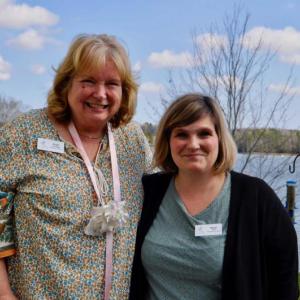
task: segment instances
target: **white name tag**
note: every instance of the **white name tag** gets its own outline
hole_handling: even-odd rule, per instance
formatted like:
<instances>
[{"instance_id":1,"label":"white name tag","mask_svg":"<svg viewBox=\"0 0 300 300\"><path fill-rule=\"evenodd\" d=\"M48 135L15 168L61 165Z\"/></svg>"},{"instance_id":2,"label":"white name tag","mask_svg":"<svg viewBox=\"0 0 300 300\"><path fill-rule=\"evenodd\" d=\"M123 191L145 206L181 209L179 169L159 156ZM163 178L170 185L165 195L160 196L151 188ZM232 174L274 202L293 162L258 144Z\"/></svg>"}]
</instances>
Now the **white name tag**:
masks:
<instances>
[{"instance_id":1,"label":"white name tag","mask_svg":"<svg viewBox=\"0 0 300 300\"><path fill-rule=\"evenodd\" d=\"M222 235L222 224L204 224L202 225L196 225L195 228L195 236L211 236Z\"/></svg>"},{"instance_id":2,"label":"white name tag","mask_svg":"<svg viewBox=\"0 0 300 300\"><path fill-rule=\"evenodd\" d=\"M64 144L63 142L47 139L42 138L38 138L37 149L40 150L53 152L60 153L64 153Z\"/></svg>"}]
</instances>

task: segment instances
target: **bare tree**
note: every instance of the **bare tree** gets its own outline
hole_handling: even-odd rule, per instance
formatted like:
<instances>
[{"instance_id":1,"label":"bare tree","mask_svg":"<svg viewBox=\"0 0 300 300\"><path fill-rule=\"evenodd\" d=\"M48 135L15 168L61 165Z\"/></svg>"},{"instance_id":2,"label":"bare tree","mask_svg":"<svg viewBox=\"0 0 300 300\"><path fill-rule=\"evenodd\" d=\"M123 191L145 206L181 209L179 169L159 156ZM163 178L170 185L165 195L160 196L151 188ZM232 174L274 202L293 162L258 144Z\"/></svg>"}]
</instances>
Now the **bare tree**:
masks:
<instances>
[{"instance_id":1,"label":"bare tree","mask_svg":"<svg viewBox=\"0 0 300 300\"><path fill-rule=\"evenodd\" d=\"M12 98L8 98L3 96L0 96L0 126L7 122L12 120L13 119L18 115L25 109L21 101L16 100Z\"/></svg>"},{"instance_id":2,"label":"bare tree","mask_svg":"<svg viewBox=\"0 0 300 300\"><path fill-rule=\"evenodd\" d=\"M248 143L247 153L239 167L239 171L243 172L250 161L258 157L254 153L259 142L263 138L265 130L269 127L277 127L282 125L287 115L287 109L293 98L290 94L290 85L292 78L292 68L280 93L275 96L271 93L265 82L267 72L271 70L271 64L277 52L266 48L263 42L263 35L257 40L251 40L247 34L249 22L249 15L237 6L231 16L226 15L221 25L216 24L212 25L208 33L198 35L194 31L192 35L193 49L192 58L189 62L189 68L180 72L170 71L168 80L169 84L168 95L173 97L188 91L198 91L214 97L219 101L224 113L230 130L237 143L244 137L238 133L238 129L257 128L263 129L254 131L255 137L251 139L251 144ZM266 172L260 171L260 176L264 178L270 175L270 168L266 168ZM275 176L278 176L278 166L271 165L271 169L277 170ZM260 156L260 165L264 165ZM281 163L282 167L281 172L286 165Z\"/></svg>"}]
</instances>

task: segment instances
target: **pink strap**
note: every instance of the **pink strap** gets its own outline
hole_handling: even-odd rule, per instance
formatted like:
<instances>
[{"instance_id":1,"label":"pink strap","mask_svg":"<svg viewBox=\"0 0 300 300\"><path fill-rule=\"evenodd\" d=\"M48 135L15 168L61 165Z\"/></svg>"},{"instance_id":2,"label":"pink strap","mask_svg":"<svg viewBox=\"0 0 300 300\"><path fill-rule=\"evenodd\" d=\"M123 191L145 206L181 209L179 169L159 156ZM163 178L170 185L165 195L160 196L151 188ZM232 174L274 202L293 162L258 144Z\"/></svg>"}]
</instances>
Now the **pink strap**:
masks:
<instances>
[{"instance_id":1,"label":"pink strap","mask_svg":"<svg viewBox=\"0 0 300 300\"><path fill-rule=\"evenodd\" d=\"M109 142L112 171L113 183L114 201L121 202L120 182L115 143L113 135L110 124L108 124L108 136ZM104 204L96 182L96 177L93 168L89 159L76 129L73 123L74 122L70 122L68 128L71 135L77 148L83 159L87 168L93 184L98 199L103 206ZM113 247L113 232L106 232L106 255L105 278L105 285L104 300L109 300L109 295L111 290L112 282L112 265L113 257L112 253Z\"/></svg>"},{"instance_id":2,"label":"pink strap","mask_svg":"<svg viewBox=\"0 0 300 300\"><path fill-rule=\"evenodd\" d=\"M121 200L120 183L118 166L117 159L116 149L113 134L109 123L108 126L108 134L111 157L111 161L113 181L114 200L119 203ZM105 281L105 295L104 299L109 300L109 294L111 289L112 281L112 262L113 236L113 232L106 232L106 258Z\"/></svg>"},{"instance_id":3,"label":"pink strap","mask_svg":"<svg viewBox=\"0 0 300 300\"><path fill-rule=\"evenodd\" d=\"M88 157L80 138L78 133L73 123L74 122L70 122L68 128L73 140L81 155L88 170L94 189L97 195L97 197L101 204L102 205L104 204L99 191L96 180L96 176L89 158Z\"/></svg>"},{"instance_id":4,"label":"pink strap","mask_svg":"<svg viewBox=\"0 0 300 300\"><path fill-rule=\"evenodd\" d=\"M104 300L109 300L109 297L112 285L112 263L113 259L112 255L113 243L113 232L106 232L106 258L105 277L105 285Z\"/></svg>"},{"instance_id":5,"label":"pink strap","mask_svg":"<svg viewBox=\"0 0 300 300\"><path fill-rule=\"evenodd\" d=\"M113 185L114 195L114 199L116 202L120 202L121 201L120 182L118 166L116 150L115 143L113 135L110 124L108 124L108 131L109 143L111 155L112 174L113 178Z\"/></svg>"}]
</instances>

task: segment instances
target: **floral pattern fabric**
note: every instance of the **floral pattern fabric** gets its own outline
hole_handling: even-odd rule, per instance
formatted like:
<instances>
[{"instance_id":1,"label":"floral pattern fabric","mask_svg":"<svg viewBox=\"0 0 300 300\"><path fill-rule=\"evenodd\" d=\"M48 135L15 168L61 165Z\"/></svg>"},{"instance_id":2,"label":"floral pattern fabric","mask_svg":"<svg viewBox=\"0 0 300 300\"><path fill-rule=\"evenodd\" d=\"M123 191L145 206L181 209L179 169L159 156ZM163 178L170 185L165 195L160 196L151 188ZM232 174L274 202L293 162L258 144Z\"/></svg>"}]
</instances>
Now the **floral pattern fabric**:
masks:
<instances>
[{"instance_id":1,"label":"floral pattern fabric","mask_svg":"<svg viewBox=\"0 0 300 300\"><path fill-rule=\"evenodd\" d=\"M14 244L13 240L12 221L12 216L13 200L14 194L12 193L8 193L0 192L0 250L1 248L0 257L1 258L15 254Z\"/></svg>"},{"instance_id":2,"label":"floral pattern fabric","mask_svg":"<svg viewBox=\"0 0 300 300\"><path fill-rule=\"evenodd\" d=\"M84 235L84 229L88 222L91 209L97 200L86 167L77 150L72 144L64 141L64 153L37 150L37 138L49 139L53 141L62 141L44 110L34 110L1 127L0 134L0 224L5 224L5 228L0 235L0 256L8 256L6 259L11 287L19 299L102 299L104 290L105 248L105 236L95 237ZM129 219L123 227L115 230L113 239L113 271L111 299L127 299L129 287L132 261L135 243L135 235L142 205L143 194L141 182L142 174L150 171L151 152L145 137L137 124L132 123L113 130L116 146L119 168L122 199L129 214ZM110 189L104 199L106 203L113 198L110 154L107 135L103 140L103 145L95 160L95 168L101 168ZM15 244L13 248L12 236Z\"/></svg>"}]
</instances>

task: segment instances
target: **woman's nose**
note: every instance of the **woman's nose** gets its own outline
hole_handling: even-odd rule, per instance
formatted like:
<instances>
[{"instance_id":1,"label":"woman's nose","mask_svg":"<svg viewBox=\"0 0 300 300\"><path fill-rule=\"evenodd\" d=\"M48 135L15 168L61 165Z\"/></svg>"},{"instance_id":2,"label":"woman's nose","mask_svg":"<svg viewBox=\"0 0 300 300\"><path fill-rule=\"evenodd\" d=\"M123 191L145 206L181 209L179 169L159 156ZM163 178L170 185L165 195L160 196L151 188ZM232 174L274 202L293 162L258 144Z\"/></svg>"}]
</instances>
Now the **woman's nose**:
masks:
<instances>
[{"instance_id":1,"label":"woman's nose","mask_svg":"<svg viewBox=\"0 0 300 300\"><path fill-rule=\"evenodd\" d=\"M105 99L107 95L105 84L99 83L101 84L97 84L95 87L94 94L94 96L102 99L104 98Z\"/></svg>"},{"instance_id":2,"label":"woman's nose","mask_svg":"<svg viewBox=\"0 0 300 300\"><path fill-rule=\"evenodd\" d=\"M190 137L188 145L189 148L194 149L198 149L200 146L200 140L195 136L191 136L193 137Z\"/></svg>"}]
</instances>

